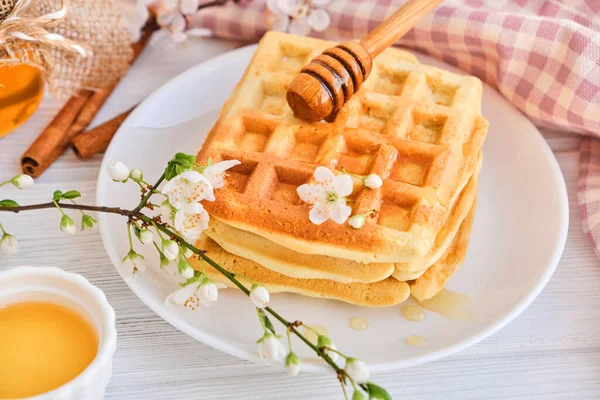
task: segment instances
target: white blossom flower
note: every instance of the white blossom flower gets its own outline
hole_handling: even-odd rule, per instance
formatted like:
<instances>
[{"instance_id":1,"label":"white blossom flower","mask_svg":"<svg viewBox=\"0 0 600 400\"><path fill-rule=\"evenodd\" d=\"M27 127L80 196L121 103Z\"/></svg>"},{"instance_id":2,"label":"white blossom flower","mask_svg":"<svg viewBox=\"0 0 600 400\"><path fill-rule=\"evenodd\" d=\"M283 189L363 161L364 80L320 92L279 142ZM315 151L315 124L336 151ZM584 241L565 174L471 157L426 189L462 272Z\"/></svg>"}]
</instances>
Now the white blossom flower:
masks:
<instances>
[{"instance_id":1,"label":"white blossom flower","mask_svg":"<svg viewBox=\"0 0 600 400\"><path fill-rule=\"evenodd\" d=\"M175 229L182 234L187 241L193 241L199 239L203 231L208 228L208 223L210 218L209 215L200 203L189 203L184 205L176 212L174 222Z\"/></svg>"},{"instance_id":2,"label":"white blossom flower","mask_svg":"<svg viewBox=\"0 0 600 400\"><path fill-rule=\"evenodd\" d=\"M225 160L227 161L222 161L216 164L210 165L206 167L202 173L203 176L207 178L207 179L215 189L222 188L224 185L224 181L225 171L237 165L241 164L241 162L237 160Z\"/></svg>"},{"instance_id":3,"label":"white blossom flower","mask_svg":"<svg viewBox=\"0 0 600 400\"><path fill-rule=\"evenodd\" d=\"M351 227L357 229L361 229L364 225L366 220L366 216L363 214L356 214L350 218L348 222Z\"/></svg>"},{"instance_id":4,"label":"white blossom flower","mask_svg":"<svg viewBox=\"0 0 600 400\"><path fill-rule=\"evenodd\" d=\"M135 168L130 172L130 176L134 181L138 182L142 180L143 178L143 173L141 169L137 168Z\"/></svg>"},{"instance_id":5,"label":"white blossom flower","mask_svg":"<svg viewBox=\"0 0 600 400\"><path fill-rule=\"evenodd\" d=\"M286 358L285 364L285 368L289 376L295 376L300 372L301 366L300 360L296 354L290 351Z\"/></svg>"},{"instance_id":6,"label":"white blossom flower","mask_svg":"<svg viewBox=\"0 0 600 400\"><path fill-rule=\"evenodd\" d=\"M7 256L12 256L17 254L19 250L19 244L16 238L8 233L5 233L0 241L0 253L1 253Z\"/></svg>"},{"instance_id":7,"label":"white blossom flower","mask_svg":"<svg viewBox=\"0 0 600 400\"><path fill-rule=\"evenodd\" d=\"M309 215L309 218L312 223L319 225L330 219L339 224L343 224L347 220L350 215L352 210L346 203L346 197L352 193L353 189L353 182L351 177L345 174L335 176L331 170L322 166L316 168L314 175L315 182L304 184L297 188L297 192L299 196L303 201L312 205Z\"/></svg>"},{"instance_id":8,"label":"white blossom flower","mask_svg":"<svg viewBox=\"0 0 600 400\"><path fill-rule=\"evenodd\" d=\"M168 295L165 301L168 304L178 305L182 305L193 310L194 310L200 306L200 299L198 295L198 291L199 285L197 282L193 282L175 291Z\"/></svg>"},{"instance_id":9,"label":"white blossom flower","mask_svg":"<svg viewBox=\"0 0 600 400\"><path fill-rule=\"evenodd\" d=\"M281 342L271 333L267 332L259 341L258 345L259 353L260 357L266 362L272 365L283 365L285 361L286 357L286 350Z\"/></svg>"},{"instance_id":10,"label":"white blossom flower","mask_svg":"<svg viewBox=\"0 0 600 400\"><path fill-rule=\"evenodd\" d=\"M383 183L382 178L375 174L371 174L366 177L365 177L363 181L365 186L368 188L372 189L376 189L381 188L381 187Z\"/></svg>"},{"instance_id":11,"label":"white blossom flower","mask_svg":"<svg viewBox=\"0 0 600 400\"><path fill-rule=\"evenodd\" d=\"M160 211L161 218L162 222L164 222L168 223L172 225L173 223L175 211L171 204L170 204L168 200L166 200L161 203L159 211Z\"/></svg>"},{"instance_id":12,"label":"white blossom flower","mask_svg":"<svg viewBox=\"0 0 600 400\"><path fill-rule=\"evenodd\" d=\"M163 239L162 242L161 249L164 255L168 260L172 261L176 259L179 253L179 248L178 244L174 241L169 239Z\"/></svg>"},{"instance_id":13,"label":"white blossom flower","mask_svg":"<svg viewBox=\"0 0 600 400\"><path fill-rule=\"evenodd\" d=\"M197 11L198 5L198 0L161 0L157 5L156 9L157 15L157 21L159 25L169 36L174 43L177 44L184 42L190 37L205 37L209 36L213 33L208 28L201 28L187 29L187 20L185 16L193 14Z\"/></svg>"},{"instance_id":14,"label":"white blossom flower","mask_svg":"<svg viewBox=\"0 0 600 400\"><path fill-rule=\"evenodd\" d=\"M200 304L204 307L208 308L212 306L217 303L218 297L218 288L214 283L207 279L205 279L202 283L199 288L199 294Z\"/></svg>"},{"instance_id":15,"label":"white blossom flower","mask_svg":"<svg viewBox=\"0 0 600 400\"><path fill-rule=\"evenodd\" d=\"M130 172L129 168L123 163L119 161L113 161L107 166L107 170L109 175L113 181L118 182L124 182L128 179Z\"/></svg>"},{"instance_id":16,"label":"white blossom flower","mask_svg":"<svg viewBox=\"0 0 600 400\"><path fill-rule=\"evenodd\" d=\"M74 221L66 214L62 216L60 224L60 230L68 234L75 234L77 230Z\"/></svg>"},{"instance_id":17,"label":"white blossom flower","mask_svg":"<svg viewBox=\"0 0 600 400\"><path fill-rule=\"evenodd\" d=\"M85 213L82 217L81 224L81 229L84 230L95 231L98 225L96 220L90 215L86 214Z\"/></svg>"},{"instance_id":18,"label":"white blossom flower","mask_svg":"<svg viewBox=\"0 0 600 400\"><path fill-rule=\"evenodd\" d=\"M129 271L135 274L137 272L143 273L146 269L146 263L144 257L132 250L131 250L122 261L122 265Z\"/></svg>"},{"instance_id":19,"label":"white blossom flower","mask_svg":"<svg viewBox=\"0 0 600 400\"><path fill-rule=\"evenodd\" d=\"M194 254L193 251L186 247L182 247L183 255L186 259L188 259Z\"/></svg>"},{"instance_id":20,"label":"white blossom flower","mask_svg":"<svg viewBox=\"0 0 600 400\"><path fill-rule=\"evenodd\" d=\"M178 269L182 277L187 280L188 279L192 278L194 275L195 270L192 266L186 259L183 258L179 260Z\"/></svg>"},{"instance_id":21,"label":"white blossom flower","mask_svg":"<svg viewBox=\"0 0 600 400\"><path fill-rule=\"evenodd\" d=\"M194 171L186 171L171 179L162 189L162 193L167 195L170 203L176 209L181 209L186 203L196 203L204 200L215 201L213 187L207 179L201 173Z\"/></svg>"},{"instance_id":22,"label":"white blossom flower","mask_svg":"<svg viewBox=\"0 0 600 400\"><path fill-rule=\"evenodd\" d=\"M130 36L132 42L137 42L140 38L142 29L148 20L150 15L148 7L154 0L137 0L133 2L125 0L118 1L118 6L121 11L121 19L122 23L127 30Z\"/></svg>"},{"instance_id":23,"label":"white blossom flower","mask_svg":"<svg viewBox=\"0 0 600 400\"><path fill-rule=\"evenodd\" d=\"M141 243L145 245L149 245L154 243L154 236L153 234L150 230L146 229L141 229L139 235L139 239Z\"/></svg>"},{"instance_id":24,"label":"white blossom flower","mask_svg":"<svg viewBox=\"0 0 600 400\"><path fill-rule=\"evenodd\" d=\"M348 376L358 384L362 384L367 382L369 380L370 374L368 367L364 362L358 359L350 357L346 359L346 363L345 370Z\"/></svg>"},{"instance_id":25,"label":"white blossom flower","mask_svg":"<svg viewBox=\"0 0 600 400\"><path fill-rule=\"evenodd\" d=\"M339 358L339 354L336 352L337 348L328 336L320 335L318 337L317 347L322 350L325 354L329 356L333 362L337 362Z\"/></svg>"},{"instance_id":26,"label":"white blossom flower","mask_svg":"<svg viewBox=\"0 0 600 400\"><path fill-rule=\"evenodd\" d=\"M324 9L330 2L330 0L267 0L267 8L268 12L267 21L270 29L280 31L286 31L293 34L304 36L308 34L311 29L321 32L326 30L330 24L330 16Z\"/></svg>"},{"instance_id":27,"label":"white blossom flower","mask_svg":"<svg viewBox=\"0 0 600 400\"><path fill-rule=\"evenodd\" d=\"M11 181L14 186L20 189L25 189L33 185L34 181L32 177L28 175L24 174L21 174L14 177L13 177Z\"/></svg>"},{"instance_id":28,"label":"white blossom flower","mask_svg":"<svg viewBox=\"0 0 600 400\"><path fill-rule=\"evenodd\" d=\"M250 293L250 298L253 303L255 307L262 309L268 306L270 299L270 294L264 286L254 284L251 288Z\"/></svg>"}]
</instances>

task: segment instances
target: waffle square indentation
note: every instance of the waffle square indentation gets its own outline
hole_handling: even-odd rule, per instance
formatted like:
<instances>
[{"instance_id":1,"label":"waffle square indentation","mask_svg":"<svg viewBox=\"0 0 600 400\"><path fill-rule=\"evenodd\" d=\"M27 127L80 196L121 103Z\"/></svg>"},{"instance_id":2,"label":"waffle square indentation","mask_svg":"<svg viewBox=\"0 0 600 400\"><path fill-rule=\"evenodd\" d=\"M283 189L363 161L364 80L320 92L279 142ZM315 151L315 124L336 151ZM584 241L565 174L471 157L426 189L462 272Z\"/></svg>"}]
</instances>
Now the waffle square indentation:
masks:
<instances>
[{"instance_id":1,"label":"waffle square indentation","mask_svg":"<svg viewBox=\"0 0 600 400\"><path fill-rule=\"evenodd\" d=\"M260 110L271 115L282 116L284 113L287 105L285 96L287 87L286 82L279 80L262 80L262 100L260 104Z\"/></svg>"},{"instance_id":2,"label":"waffle square indentation","mask_svg":"<svg viewBox=\"0 0 600 400\"><path fill-rule=\"evenodd\" d=\"M437 144L440 138L447 120L447 117L442 115L430 115L426 113L415 110L413 113L414 126L408 135L409 140L433 144Z\"/></svg>"},{"instance_id":3,"label":"waffle square indentation","mask_svg":"<svg viewBox=\"0 0 600 400\"><path fill-rule=\"evenodd\" d=\"M225 182L224 188L230 190L240 193L244 193L245 190L251 175L257 166L257 163L249 161L244 161L239 165L235 166L227 171L224 178Z\"/></svg>"},{"instance_id":4,"label":"waffle square indentation","mask_svg":"<svg viewBox=\"0 0 600 400\"><path fill-rule=\"evenodd\" d=\"M427 95L429 100L434 103L445 106L451 106L453 102L455 96L458 89L458 86L447 83L442 81L439 77L435 76L428 75L426 79L428 91Z\"/></svg>"},{"instance_id":5,"label":"waffle square indentation","mask_svg":"<svg viewBox=\"0 0 600 400\"><path fill-rule=\"evenodd\" d=\"M285 167L276 167L275 169L276 177L273 189L270 196L271 200L293 205L300 205L302 201L301 200L297 193L297 188L301 185L308 182L312 178L309 173L304 172Z\"/></svg>"},{"instance_id":6,"label":"waffle square indentation","mask_svg":"<svg viewBox=\"0 0 600 400\"><path fill-rule=\"evenodd\" d=\"M432 162L431 157L418 154L405 154L399 153L395 162L392 167L390 174L390 179L401 182L407 183L412 185L421 186L424 184L430 166Z\"/></svg>"},{"instance_id":7,"label":"waffle square indentation","mask_svg":"<svg viewBox=\"0 0 600 400\"><path fill-rule=\"evenodd\" d=\"M379 133L383 131L389 121L393 116L397 108L397 97L385 95L380 93L367 93L361 97L361 101L363 110L355 116L350 117L346 124L348 127L361 129Z\"/></svg>"},{"instance_id":8,"label":"waffle square indentation","mask_svg":"<svg viewBox=\"0 0 600 400\"><path fill-rule=\"evenodd\" d=\"M243 127L243 135L239 143L239 148L246 151L253 152L263 152L272 133L274 132L275 126L273 122L257 118L244 117L242 121Z\"/></svg>"},{"instance_id":9,"label":"waffle square indentation","mask_svg":"<svg viewBox=\"0 0 600 400\"><path fill-rule=\"evenodd\" d=\"M328 133L307 126L298 128L294 133L294 143L290 153L289 157L296 160L312 163L316 161L317 155L320 148L323 143L327 138Z\"/></svg>"},{"instance_id":10,"label":"waffle square indentation","mask_svg":"<svg viewBox=\"0 0 600 400\"><path fill-rule=\"evenodd\" d=\"M399 69L394 69L384 66L379 65L378 70L380 78L373 87L374 92L380 93L386 95L401 96L404 85L409 75L410 71Z\"/></svg>"},{"instance_id":11,"label":"waffle square indentation","mask_svg":"<svg viewBox=\"0 0 600 400\"><path fill-rule=\"evenodd\" d=\"M411 211L416 201L415 199L400 199L398 200L388 197L382 201L380 211L379 209L377 224L399 231L408 231L412 223Z\"/></svg>"},{"instance_id":12,"label":"waffle square indentation","mask_svg":"<svg viewBox=\"0 0 600 400\"><path fill-rule=\"evenodd\" d=\"M309 61L308 58L312 50L311 48L299 46L296 44L285 42L280 42L279 46L281 54L280 60L277 70L284 73L296 74L300 72L301 68Z\"/></svg>"}]
</instances>

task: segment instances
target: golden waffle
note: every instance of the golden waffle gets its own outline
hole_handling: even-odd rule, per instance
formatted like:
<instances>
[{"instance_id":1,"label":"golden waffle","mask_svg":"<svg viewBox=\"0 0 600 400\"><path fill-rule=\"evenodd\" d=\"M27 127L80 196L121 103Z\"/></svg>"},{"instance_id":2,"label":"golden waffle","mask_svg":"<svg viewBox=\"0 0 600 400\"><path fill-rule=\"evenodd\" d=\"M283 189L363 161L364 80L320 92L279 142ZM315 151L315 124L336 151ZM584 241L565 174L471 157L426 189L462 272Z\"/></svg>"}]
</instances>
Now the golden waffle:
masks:
<instances>
[{"instance_id":1,"label":"golden waffle","mask_svg":"<svg viewBox=\"0 0 600 400\"><path fill-rule=\"evenodd\" d=\"M299 253L288 249L253 233L236 229L213 218L208 229L203 232L212 239L227 252L249 259L271 270L291 277L305 279L327 279L342 283L360 282L365 283L380 281L390 276L394 270L394 263L372 263L367 265L362 263L325 256Z\"/></svg>"},{"instance_id":2,"label":"golden waffle","mask_svg":"<svg viewBox=\"0 0 600 400\"><path fill-rule=\"evenodd\" d=\"M452 242L463 221L469 213L475 200L478 186L479 174L482 161L481 151L477 158L478 162L475 171L468 181L456 201L444 224L437 235L433 246L428 254L416 260L406 263L395 263L395 270L399 272L392 275L397 278L401 276L415 276L415 274L410 274L418 271L422 272L437 261L445 252Z\"/></svg>"},{"instance_id":3,"label":"golden waffle","mask_svg":"<svg viewBox=\"0 0 600 400\"><path fill-rule=\"evenodd\" d=\"M338 300L356 305L363 306L379 307L395 305L404 301L409 297L410 291L407 283L398 281L392 278L388 278L378 282L370 283L354 283L346 284L324 279L304 279L292 278L263 267L254 262L227 252L211 239L204 235L197 241L196 246L207 251L207 255L224 268L235 274L241 274L255 282L263 285L271 292L287 292L300 294L305 296ZM220 282L230 287L234 287L230 281L207 263L203 263L209 278L216 282ZM196 270L202 270L200 263L194 256L190 261Z\"/></svg>"},{"instance_id":4,"label":"golden waffle","mask_svg":"<svg viewBox=\"0 0 600 400\"><path fill-rule=\"evenodd\" d=\"M252 232L300 253L319 254L361 262L408 262L428 253L460 188L460 179L469 154L477 154L487 130L487 122L480 114L482 85L477 78L460 76L418 63L413 55L398 49L389 48L375 60L371 75L361 88L344 106L332 122L306 123L294 117L285 100L286 87L304 64L335 43L269 31L264 37L242 79L223 108L219 119L209 134L198 156L199 163L232 159L240 160L242 164L230 170L226 182L216 201L205 205L211 215L236 228ZM354 214L377 210L377 216L369 218L364 228L356 229L329 221L317 226L308 220L309 205L302 203L296 192L297 187L310 181L317 165L328 166L334 160L351 172L361 175L374 173L385 179L382 188L374 190L357 185L351 197Z\"/></svg>"},{"instance_id":5,"label":"golden waffle","mask_svg":"<svg viewBox=\"0 0 600 400\"><path fill-rule=\"evenodd\" d=\"M445 286L447 282L462 264L466 255L476 208L476 200L475 200L467 216L462 223L460 228L452 243L440 259L425 271L422 276L413 281L409 281L411 295L420 301L428 299L436 295Z\"/></svg>"}]
</instances>

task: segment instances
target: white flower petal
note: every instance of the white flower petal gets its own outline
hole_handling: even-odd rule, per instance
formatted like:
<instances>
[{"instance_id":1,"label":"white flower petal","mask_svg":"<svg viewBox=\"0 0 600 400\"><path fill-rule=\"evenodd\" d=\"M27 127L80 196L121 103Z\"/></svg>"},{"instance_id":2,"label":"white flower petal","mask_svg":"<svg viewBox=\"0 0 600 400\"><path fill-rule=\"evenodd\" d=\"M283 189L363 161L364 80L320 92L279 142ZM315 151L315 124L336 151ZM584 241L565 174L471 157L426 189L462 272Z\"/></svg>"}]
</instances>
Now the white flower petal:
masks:
<instances>
[{"instance_id":1,"label":"white flower petal","mask_svg":"<svg viewBox=\"0 0 600 400\"><path fill-rule=\"evenodd\" d=\"M158 25L164 28L170 25L177 14L176 12L170 11L165 11L161 12L159 8L159 11L157 17L157 21Z\"/></svg>"},{"instance_id":2,"label":"white flower petal","mask_svg":"<svg viewBox=\"0 0 600 400\"><path fill-rule=\"evenodd\" d=\"M198 285L197 283L192 283L175 291L168 295L165 301L167 304L184 305L188 298L194 295Z\"/></svg>"},{"instance_id":3,"label":"white flower petal","mask_svg":"<svg viewBox=\"0 0 600 400\"><path fill-rule=\"evenodd\" d=\"M229 169L237 165L241 165L241 162L237 160L226 160L210 166L207 166L204 170L202 174L214 188L220 188L224 186L224 172Z\"/></svg>"},{"instance_id":4,"label":"white flower petal","mask_svg":"<svg viewBox=\"0 0 600 400\"><path fill-rule=\"evenodd\" d=\"M184 14L188 15L193 14L197 11L198 7L198 1L196 0L181 0L179 11L183 14Z\"/></svg>"},{"instance_id":5,"label":"white flower petal","mask_svg":"<svg viewBox=\"0 0 600 400\"><path fill-rule=\"evenodd\" d=\"M290 16L297 12L298 9L300 5L300 0L278 0L277 3L278 8L286 15L290 15Z\"/></svg>"},{"instance_id":6,"label":"white flower petal","mask_svg":"<svg viewBox=\"0 0 600 400\"><path fill-rule=\"evenodd\" d=\"M321 224L329 219L331 210L327 203L322 203L316 205L312 207L309 213L309 220L313 223L317 225Z\"/></svg>"},{"instance_id":7,"label":"white flower petal","mask_svg":"<svg viewBox=\"0 0 600 400\"><path fill-rule=\"evenodd\" d=\"M198 203L189 203L182 207L175 215L175 228L184 236L186 240L191 241L199 239L202 234L202 232L208 228L209 214L204 209L202 205Z\"/></svg>"},{"instance_id":8,"label":"white flower petal","mask_svg":"<svg viewBox=\"0 0 600 400\"><path fill-rule=\"evenodd\" d=\"M329 169L325 167L321 166L320 166L315 169L314 176L315 180L320 183L321 182L333 181L335 177L334 173Z\"/></svg>"},{"instance_id":9,"label":"white flower petal","mask_svg":"<svg viewBox=\"0 0 600 400\"><path fill-rule=\"evenodd\" d=\"M311 0L311 2L312 6L318 8L322 8L328 5L331 1L332 0Z\"/></svg>"},{"instance_id":10,"label":"white flower petal","mask_svg":"<svg viewBox=\"0 0 600 400\"><path fill-rule=\"evenodd\" d=\"M335 177L334 188L335 192L337 193L339 197L344 197L348 196L352 193L353 189L353 181L350 176L346 174L342 174Z\"/></svg>"},{"instance_id":11,"label":"white flower petal","mask_svg":"<svg viewBox=\"0 0 600 400\"><path fill-rule=\"evenodd\" d=\"M306 19L302 18L303 19L297 18L291 21L288 28L288 32L291 34L302 36L306 36L310 31L311 28L308 23Z\"/></svg>"},{"instance_id":12,"label":"white flower petal","mask_svg":"<svg viewBox=\"0 0 600 400\"><path fill-rule=\"evenodd\" d=\"M329 216L335 222L339 224L343 224L347 220L350 215L352 211L351 207L346 204L345 200L339 199L334 205L331 209Z\"/></svg>"},{"instance_id":13,"label":"white flower petal","mask_svg":"<svg viewBox=\"0 0 600 400\"><path fill-rule=\"evenodd\" d=\"M315 204L320 203L326 201L327 189L322 186L317 185L313 184L303 184L297 188L297 192L300 198L305 202L311 204Z\"/></svg>"},{"instance_id":14,"label":"white flower petal","mask_svg":"<svg viewBox=\"0 0 600 400\"><path fill-rule=\"evenodd\" d=\"M315 9L310 12L307 18L307 22L310 27L316 31L320 32L324 31L329 27L331 20L329 14L325 11L321 9Z\"/></svg>"},{"instance_id":15,"label":"white flower petal","mask_svg":"<svg viewBox=\"0 0 600 400\"><path fill-rule=\"evenodd\" d=\"M179 33L184 31L187 25L187 22L185 18L182 14L177 13L174 17L170 24L169 29L172 36L175 33ZM193 171L185 171L188 172L195 172Z\"/></svg>"}]
</instances>

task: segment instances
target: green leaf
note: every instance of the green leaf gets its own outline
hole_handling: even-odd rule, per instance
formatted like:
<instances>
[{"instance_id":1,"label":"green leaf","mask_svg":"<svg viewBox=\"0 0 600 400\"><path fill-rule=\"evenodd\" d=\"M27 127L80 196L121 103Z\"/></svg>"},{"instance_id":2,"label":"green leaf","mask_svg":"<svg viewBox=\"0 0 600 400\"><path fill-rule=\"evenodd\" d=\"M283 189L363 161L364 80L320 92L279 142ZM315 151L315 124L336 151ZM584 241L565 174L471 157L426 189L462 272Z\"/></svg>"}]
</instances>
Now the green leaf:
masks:
<instances>
[{"instance_id":1,"label":"green leaf","mask_svg":"<svg viewBox=\"0 0 600 400\"><path fill-rule=\"evenodd\" d=\"M170 180L176 176L177 176L176 167L176 165L172 163L169 163L166 169L165 174L165 178L166 180Z\"/></svg>"},{"instance_id":2,"label":"green leaf","mask_svg":"<svg viewBox=\"0 0 600 400\"><path fill-rule=\"evenodd\" d=\"M366 384L368 393L369 393L369 399L372 400L392 400L392 398L386 390L379 386L369 382L369 383Z\"/></svg>"},{"instance_id":3,"label":"green leaf","mask_svg":"<svg viewBox=\"0 0 600 400\"><path fill-rule=\"evenodd\" d=\"M0 201L0 207L19 207L19 204L13 200L7 199Z\"/></svg>"},{"instance_id":4,"label":"green leaf","mask_svg":"<svg viewBox=\"0 0 600 400\"><path fill-rule=\"evenodd\" d=\"M277 334L275 329L272 323L266 314L261 310L260 312L261 318L266 328L270 331L275 335Z\"/></svg>"},{"instance_id":5,"label":"green leaf","mask_svg":"<svg viewBox=\"0 0 600 400\"><path fill-rule=\"evenodd\" d=\"M73 199L81 197L81 195L79 191L75 190L70 190L63 194L62 193L62 198L67 199Z\"/></svg>"},{"instance_id":6,"label":"green leaf","mask_svg":"<svg viewBox=\"0 0 600 400\"><path fill-rule=\"evenodd\" d=\"M196 156L183 153L177 153L170 162L185 168L189 168L192 167L196 160Z\"/></svg>"},{"instance_id":7,"label":"green leaf","mask_svg":"<svg viewBox=\"0 0 600 400\"><path fill-rule=\"evenodd\" d=\"M175 170L177 174L178 175L186 171L187 169L181 166L177 165L175 166Z\"/></svg>"},{"instance_id":8,"label":"green leaf","mask_svg":"<svg viewBox=\"0 0 600 400\"><path fill-rule=\"evenodd\" d=\"M62 191L58 190L56 190L53 194L52 200L53 199L54 201L58 201L62 199L63 197L63 195Z\"/></svg>"},{"instance_id":9,"label":"green leaf","mask_svg":"<svg viewBox=\"0 0 600 400\"><path fill-rule=\"evenodd\" d=\"M141 240L140 237L141 230L140 229L137 225L134 225L134 233L137 238Z\"/></svg>"}]
</instances>

